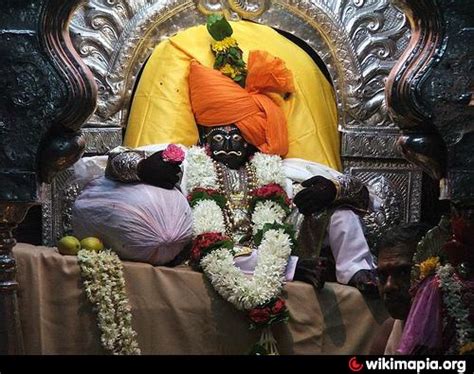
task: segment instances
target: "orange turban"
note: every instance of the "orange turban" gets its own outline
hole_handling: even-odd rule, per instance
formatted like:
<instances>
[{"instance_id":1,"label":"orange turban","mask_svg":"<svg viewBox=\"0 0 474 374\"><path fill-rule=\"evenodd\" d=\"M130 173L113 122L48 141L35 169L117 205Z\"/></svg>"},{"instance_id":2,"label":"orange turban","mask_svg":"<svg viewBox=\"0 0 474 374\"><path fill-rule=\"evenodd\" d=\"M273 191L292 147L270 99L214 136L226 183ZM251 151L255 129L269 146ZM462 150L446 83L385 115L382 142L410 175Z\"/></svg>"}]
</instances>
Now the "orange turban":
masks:
<instances>
[{"instance_id":1,"label":"orange turban","mask_svg":"<svg viewBox=\"0 0 474 374\"><path fill-rule=\"evenodd\" d=\"M285 116L283 110L266 94L277 93L283 94L294 91L292 75L282 60L264 51L251 51L249 55L248 70L245 89L220 72L203 66L193 60L191 64L190 74L188 80L189 84L191 105L197 123L204 126L213 127L235 123L240 130L245 140L254 145L262 152L272 154L285 155L288 151L288 135Z\"/></svg>"}]
</instances>

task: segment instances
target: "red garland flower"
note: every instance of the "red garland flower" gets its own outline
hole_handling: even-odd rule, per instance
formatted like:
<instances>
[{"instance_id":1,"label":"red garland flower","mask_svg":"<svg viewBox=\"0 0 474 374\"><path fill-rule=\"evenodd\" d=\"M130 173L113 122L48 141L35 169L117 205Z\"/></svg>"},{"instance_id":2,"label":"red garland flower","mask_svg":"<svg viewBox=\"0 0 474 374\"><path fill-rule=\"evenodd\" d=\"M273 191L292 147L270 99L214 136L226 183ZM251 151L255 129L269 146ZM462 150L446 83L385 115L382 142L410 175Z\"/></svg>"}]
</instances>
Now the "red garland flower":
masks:
<instances>
[{"instance_id":1,"label":"red garland flower","mask_svg":"<svg viewBox=\"0 0 474 374\"><path fill-rule=\"evenodd\" d=\"M268 184L261 187L253 191L252 195L259 198L264 198L266 199L271 197L280 196L284 197L288 200L288 197L284 189L279 185L275 183L271 183L273 184Z\"/></svg>"},{"instance_id":2,"label":"red garland flower","mask_svg":"<svg viewBox=\"0 0 474 374\"><path fill-rule=\"evenodd\" d=\"M222 246L226 246L230 243L231 244L230 238L220 233L214 232L209 233L205 233L197 236L193 241L191 253L191 260L196 263L198 263L205 252L210 249L218 243L222 243Z\"/></svg>"},{"instance_id":3,"label":"red garland flower","mask_svg":"<svg viewBox=\"0 0 474 374\"><path fill-rule=\"evenodd\" d=\"M251 328L255 328L259 326L269 326L276 323L281 322L285 322L289 319L288 311L286 305L285 300L281 298L278 298L262 306L258 306L248 311L248 317L251 323Z\"/></svg>"},{"instance_id":4,"label":"red garland flower","mask_svg":"<svg viewBox=\"0 0 474 374\"><path fill-rule=\"evenodd\" d=\"M255 205L257 201L264 200L272 200L280 204L285 210L291 205L291 201L288 197L287 193L281 186L275 183L271 183L256 189L251 192L252 196L253 196L253 200L252 204Z\"/></svg>"},{"instance_id":5,"label":"red garland flower","mask_svg":"<svg viewBox=\"0 0 474 374\"><path fill-rule=\"evenodd\" d=\"M280 298L278 298L275 303L271 309L272 314L278 314L282 312L286 309L286 304L284 300Z\"/></svg>"},{"instance_id":6,"label":"red garland flower","mask_svg":"<svg viewBox=\"0 0 474 374\"><path fill-rule=\"evenodd\" d=\"M219 191L215 189L205 188L201 188L200 187L193 189L193 191L188 195L188 199L189 201L193 199L193 196L198 194L199 193L204 193L210 196L211 197L218 195L220 195Z\"/></svg>"},{"instance_id":7,"label":"red garland flower","mask_svg":"<svg viewBox=\"0 0 474 374\"><path fill-rule=\"evenodd\" d=\"M224 195L215 189L203 188L196 188L188 195L187 199L192 207L199 201L209 199L215 201L219 206L222 210L224 208L227 200Z\"/></svg>"},{"instance_id":8,"label":"red garland flower","mask_svg":"<svg viewBox=\"0 0 474 374\"><path fill-rule=\"evenodd\" d=\"M470 247L474 246L474 224L470 221L464 218L465 217L456 216L451 219L451 223L454 237L460 242Z\"/></svg>"},{"instance_id":9,"label":"red garland flower","mask_svg":"<svg viewBox=\"0 0 474 374\"><path fill-rule=\"evenodd\" d=\"M270 319L271 315L271 311L269 307L267 307L261 308L257 307L252 309L248 312L249 319L256 324L267 324Z\"/></svg>"}]
</instances>

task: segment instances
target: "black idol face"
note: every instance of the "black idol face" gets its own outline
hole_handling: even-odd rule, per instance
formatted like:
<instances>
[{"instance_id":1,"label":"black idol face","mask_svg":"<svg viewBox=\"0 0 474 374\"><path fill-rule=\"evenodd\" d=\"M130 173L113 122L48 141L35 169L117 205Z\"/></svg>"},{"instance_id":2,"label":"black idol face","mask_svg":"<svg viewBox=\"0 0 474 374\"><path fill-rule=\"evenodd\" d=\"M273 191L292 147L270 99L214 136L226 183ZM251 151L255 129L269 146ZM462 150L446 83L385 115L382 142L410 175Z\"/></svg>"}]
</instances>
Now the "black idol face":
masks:
<instances>
[{"instance_id":1,"label":"black idol face","mask_svg":"<svg viewBox=\"0 0 474 374\"><path fill-rule=\"evenodd\" d=\"M226 125L228 126L212 127L205 135L205 141L210 150L212 158L218 162L222 163L232 169L238 169L247 161L248 157L249 143L246 142L241 134L240 130L234 125Z\"/></svg>"}]
</instances>

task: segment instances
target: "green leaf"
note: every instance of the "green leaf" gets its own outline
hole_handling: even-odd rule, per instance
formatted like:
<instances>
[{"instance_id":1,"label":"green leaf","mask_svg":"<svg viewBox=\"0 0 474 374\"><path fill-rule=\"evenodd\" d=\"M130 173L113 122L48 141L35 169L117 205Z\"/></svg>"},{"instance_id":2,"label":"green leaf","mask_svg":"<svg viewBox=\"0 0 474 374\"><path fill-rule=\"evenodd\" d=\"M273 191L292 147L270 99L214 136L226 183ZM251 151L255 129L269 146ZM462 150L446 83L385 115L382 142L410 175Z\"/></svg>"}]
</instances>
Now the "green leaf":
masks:
<instances>
[{"instance_id":1,"label":"green leaf","mask_svg":"<svg viewBox=\"0 0 474 374\"><path fill-rule=\"evenodd\" d=\"M254 236L254 241L255 245L259 246L260 245L264 235L267 231L272 229L276 230L283 229L285 233L289 236L292 242L292 247L295 247L297 242L296 243L295 232L292 226L287 224L279 224L275 222L271 223L266 223L261 230L257 231L257 232Z\"/></svg>"},{"instance_id":2,"label":"green leaf","mask_svg":"<svg viewBox=\"0 0 474 374\"><path fill-rule=\"evenodd\" d=\"M222 15L218 14L213 14L208 17L207 22L207 29L209 33L215 40L220 41L226 38L231 36L233 32L232 28L228 21Z\"/></svg>"},{"instance_id":3,"label":"green leaf","mask_svg":"<svg viewBox=\"0 0 474 374\"><path fill-rule=\"evenodd\" d=\"M237 82L239 85L240 86L243 88L245 88L246 84L246 76L242 76L244 77L238 82Z\"/></svg>"},{"instance_id":4,"label":"green leaf","mask_svg":"<svg viewBox=\"0 0 474 374\"><path fill-rule=\"evenodd\" d=\"M267 198L259 197L255 197L251 200L250 204L250 208L249 210L252 214L254 210L257 203L261 201L264 202L268 200L274 201L275 203L279 204L286 214L290 214L290 209L286 202L284 197L280 195L273 195L275 196L265 197Z\"/></svg>"},{"instance_id":5,"label":"green leaf","mask_svg":"<svg viewBox=\"0 0 474 374\"><path fill-rule=\"evenodd\" d=\"M446 262L446 253L442 249L443 245L451 238L452 234L449 216L443 215L440 220L437 226L430 229L420 241L417 246L417 248L413 257L413 264L419 264L431 257L439 257L442 264ZM419 277L419 266L412 266L412 282L415 282Z\"/></svg>"},{"instance_id":6,"label":"green leaf","mask_svg":"<svg viewBox=\"0 0 474 374\"><path fill-rule=\"evenodd\" d=\"M214 63L214 68L219 68L224 65L225 54L218 54Z\"/></svg>"},{"instance_id":7,"label":"green leaf","mask_svg":"<svg viewBox=\"0 0 474 374\"><path fill-rule=\"evenodd\" d=\"M235 56L229 55L229 59L230 59L232 65L236 65L241 61L243 61L240 58Z\"/></svg>"},{"instance_id":8,"label":"green leaf","mask_svg":"<svg viewBox=\"0 0 474 374\"><path fill-rule=\"evenodd\" d=\"M240 52L234 47L230 47L232 48L229 48L228 52L232 58L233 57L239 59L241 56L242 55L238 53Z\"/></svg>"},{"instance_id":9,"label":"green leaf","mask_svg":"<svg viewBox=\"0 0 474 374\"><path fill-rule=\"evenodd\" d=\"M208 194L207 192L201 191L194 191L191 196L190 204L193 208L199 201L206 200L206 199L215 201L219 206L219 207L223 209L225 207L227 200L224 195L216 194Z\"/></svg>"},{"instance_id":10,"label":"green leaf","mask_svg":"<svg viewBox=\"0 0 474 374\"><path fill-rule=\"evenodd\" d=\"M215 243L204 249L204 251L203 251L205 254L206 255L217 249L224 248L231 249L235 246L234 245L233 241L229 240L223 240L221 241L215 242Z\"/></svg>"}]
</instances>

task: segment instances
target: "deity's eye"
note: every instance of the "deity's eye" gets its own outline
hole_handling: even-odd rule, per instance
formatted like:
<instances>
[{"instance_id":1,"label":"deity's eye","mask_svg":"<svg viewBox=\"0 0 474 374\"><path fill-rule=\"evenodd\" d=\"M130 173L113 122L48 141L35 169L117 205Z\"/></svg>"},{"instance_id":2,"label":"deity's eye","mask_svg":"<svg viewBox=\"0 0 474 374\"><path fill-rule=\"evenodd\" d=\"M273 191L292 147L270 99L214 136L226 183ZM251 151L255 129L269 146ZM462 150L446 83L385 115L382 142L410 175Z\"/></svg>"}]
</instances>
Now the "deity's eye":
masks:
<instances>
[{"instance_id":1,"label":"deity's eye","mask_svg":"<svg viewBox=\"0 0 474 374\"><path fill-rule=\"evenodd\" d=\"M224 138L223 135L219 134L217 134L213 136L212 139L217 142L221 142Z\"/></svg>"},{"instance_id":2,"label":"deity's eye","mask_svg":"<svg viewBox=\"0 0 474 374\"><path fill-rule=\"evenodd\" d=\"M236 142L238 142L242 140L242 136L237 134L235 134L232 136L232 140Z\"/></svg>"}]
</instances>

